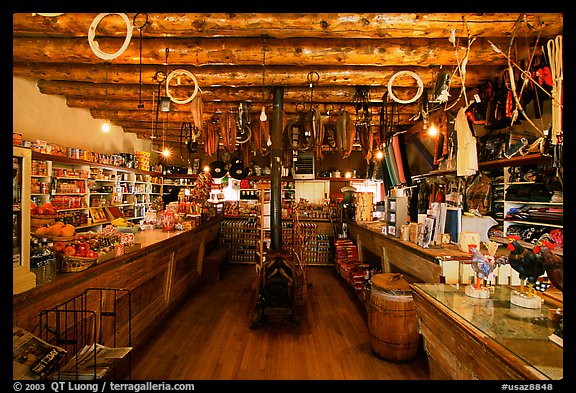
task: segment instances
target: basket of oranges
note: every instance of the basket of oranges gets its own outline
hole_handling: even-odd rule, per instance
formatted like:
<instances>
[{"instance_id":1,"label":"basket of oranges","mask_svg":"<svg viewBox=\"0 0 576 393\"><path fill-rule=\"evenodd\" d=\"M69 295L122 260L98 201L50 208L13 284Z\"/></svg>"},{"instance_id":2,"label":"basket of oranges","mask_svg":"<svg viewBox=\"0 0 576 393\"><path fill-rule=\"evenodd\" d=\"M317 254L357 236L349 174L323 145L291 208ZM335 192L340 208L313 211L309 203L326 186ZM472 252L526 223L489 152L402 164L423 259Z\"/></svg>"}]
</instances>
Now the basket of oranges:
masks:
<instances>
[{"instance_id":1,"label":"basket of oranges","mask_svg":"<svg viewBox=\"0 0 576 393\"><path fill-rule=\"evenodd\" d=\"M65 224L61 221L57 221L47 226L41 226L35 229L32 235L39 238L45 238L49 240L56 241L68 241L74 239L76 229L73 225L69 224Z\"/></svg>"}]
</instances>

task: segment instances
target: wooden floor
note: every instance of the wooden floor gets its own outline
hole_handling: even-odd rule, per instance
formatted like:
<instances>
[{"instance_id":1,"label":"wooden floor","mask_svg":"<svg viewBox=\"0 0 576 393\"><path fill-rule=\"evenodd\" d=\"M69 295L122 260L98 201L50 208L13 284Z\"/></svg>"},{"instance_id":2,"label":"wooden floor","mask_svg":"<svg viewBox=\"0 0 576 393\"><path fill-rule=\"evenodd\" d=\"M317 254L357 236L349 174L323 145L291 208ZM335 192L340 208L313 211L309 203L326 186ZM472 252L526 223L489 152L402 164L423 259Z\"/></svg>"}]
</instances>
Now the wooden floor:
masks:
<instances>
[{"instance_id":1,"label":"wooden floor","mask_svg":"<svg viewBox=\"0 0 576 393\"><path fill-rule=\"evenodd\" d=\"M351 289L331 267L309 267L306 302L298 312L300 322L295 329L277 320L254 330L249 328L253 310L254 298L253 282L255 277L254 265L228 264L224 268L219 281L205 282L192 293L188 301L179 307L147 344L135 350L132 359L131 380L429 380L426 356L422 348L415 360L405 363L394 363L381 360L372 353L369 346L369 333L363 308Z\"/></svg>"}]
</instances>

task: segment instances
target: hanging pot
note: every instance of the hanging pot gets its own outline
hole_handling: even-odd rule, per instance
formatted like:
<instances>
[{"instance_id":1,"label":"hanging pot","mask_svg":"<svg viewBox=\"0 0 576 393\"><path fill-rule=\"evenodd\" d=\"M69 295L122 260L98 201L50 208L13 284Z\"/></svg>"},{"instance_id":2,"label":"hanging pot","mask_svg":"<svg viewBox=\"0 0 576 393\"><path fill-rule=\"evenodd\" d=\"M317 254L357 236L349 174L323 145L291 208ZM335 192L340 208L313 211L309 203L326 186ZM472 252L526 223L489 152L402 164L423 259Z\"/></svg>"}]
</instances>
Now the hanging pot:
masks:
<instances>
[{"instance_id":1,"label":"hanging pot","mask_svg":"<svg viewBox=\"0 0 576 393\"><path fill-rule=\"evenodd\" d=\"M217 160L209 164L209 168L210 168L209 172L213 178L221 178L225 176L227 172L226 170L226 166L224 162L220 160L219 154L219 150L218 149L217 156Z\"/></svg>"},{"instance_id":2,"label":"hanging pot","mask_svg":"<svg viewBox=\"0 0 576 393\"><path fill-rule=\"evenodd\" d=\"M237 162L232 164L229 170L230 176L235 179L240 180L241 180L245 179L248 175L249 169L244 167L242 161L240 160L233 160Z\"/></svg>"},{"instance_id":3,"label":"hanging pot","mask_svg":"<svg viewBox=\"0 0 576 393\"><path fill-rule=\"evenodd\" d=\"M238 145L237 153L237 157L236 157L231 160L231 164L229 168L229 173L231 177L238 180L242 180L247 177L249 170L243 166L243 162L241 158L241 154L240 145Z\"/></svg>"}]
</instances>

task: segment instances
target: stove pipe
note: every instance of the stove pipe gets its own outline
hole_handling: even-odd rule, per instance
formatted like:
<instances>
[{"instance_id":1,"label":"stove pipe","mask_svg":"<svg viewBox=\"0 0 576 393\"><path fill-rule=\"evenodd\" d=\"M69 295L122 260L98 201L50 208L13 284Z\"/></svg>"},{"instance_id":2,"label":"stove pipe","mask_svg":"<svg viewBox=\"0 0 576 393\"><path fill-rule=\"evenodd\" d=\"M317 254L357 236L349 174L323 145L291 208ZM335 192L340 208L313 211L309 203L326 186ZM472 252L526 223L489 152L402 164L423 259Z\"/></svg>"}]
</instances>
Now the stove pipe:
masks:
<instances>
[{"instance_id":1,"label":"stove pipe","mask_svg":"<svg viewBox=\"0 0 576 393\"><path fill-rule=\"evenodd\" d=\"M274 87L273 117L271 123L271 196L270 207L271 245L271 250L276 251L282 251L282 215L281 194L282 142L283 95L284 91L283 87Z\"/></svg>"}]
</instances>

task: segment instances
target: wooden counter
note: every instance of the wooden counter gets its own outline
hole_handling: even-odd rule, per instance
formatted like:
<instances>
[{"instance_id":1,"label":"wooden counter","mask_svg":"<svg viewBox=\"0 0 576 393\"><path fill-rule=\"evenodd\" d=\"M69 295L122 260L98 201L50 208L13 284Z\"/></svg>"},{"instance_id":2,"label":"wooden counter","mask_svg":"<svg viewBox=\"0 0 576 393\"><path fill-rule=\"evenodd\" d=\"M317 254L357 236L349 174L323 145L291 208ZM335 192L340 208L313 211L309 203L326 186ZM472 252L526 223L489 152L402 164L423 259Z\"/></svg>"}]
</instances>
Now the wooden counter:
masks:
<instances>
[{"instance_id":1,"label":"wooden counter","mask_svg":"<svg viewBox=\"0 0 576 393\"><path fill-rule=\"evenodd\" d=\"M127 290L130 299L131 329L131 341L134 346L146 339L161 322L168 312L180 301L185 298L200 281L204 256L217 247L220 224L221 220L217 219L189 231L168 231L154 230L138 232L135 236L135 241L142 244L141 249L93 266L81 272L69 273L60 273L55 279L23 293L13 296L13 325L37 333L40 312L57 306L83 294L89 288L110 288ZM120 335L128 335L128 330L119 326ZM99 306L94 304L87 304L87 308Z\"/></svg>"},{"instance_id":2,"label":"wooden counter","mask_svg":"<svg viewBox=\"0 0 576 393\"><path fill-rule=\"evenodd\" d=\"M431 379L485 380L558 380L563 378L563 348L547 338L554 332L554 326L547 318L548 309L557 307L544 303L541 309L529 309L516 306L510 303L511 287L503 285L495 286L490 299L473 298L465 295L464 286L424 283L415 283L411 286L421 333L424 338L424 347L428 356Z\"/></svg>"},{"instance_id":3,"label":"wooden counter","mask_svg":"<svg viewBox=\"0 0 576 393\"><path fill-rule=\"evenodd\" d=\"M469 255L460 251L456 245L448 244L441 247L433 246L426 248L421 247L411 242L401 240L400 238L383 234L376 228L354 222L349 222L348 226L349 238L355 241L360 255L363 247L382 259L382 272L390 272L399 270L423 282L439 283L442 270L438 262L438 258L451 257L456 260L461 259L470 259Z\"/></svg>"}]
</instances>

